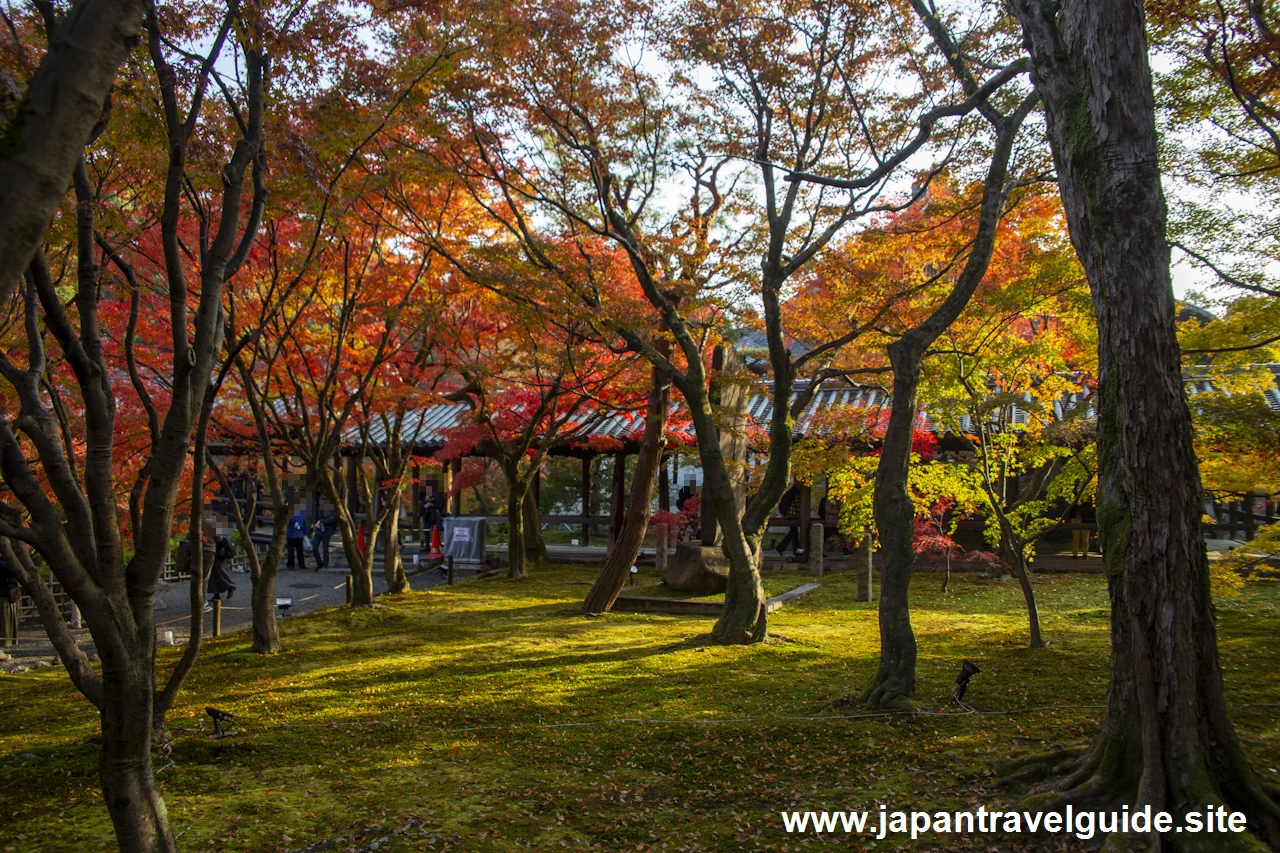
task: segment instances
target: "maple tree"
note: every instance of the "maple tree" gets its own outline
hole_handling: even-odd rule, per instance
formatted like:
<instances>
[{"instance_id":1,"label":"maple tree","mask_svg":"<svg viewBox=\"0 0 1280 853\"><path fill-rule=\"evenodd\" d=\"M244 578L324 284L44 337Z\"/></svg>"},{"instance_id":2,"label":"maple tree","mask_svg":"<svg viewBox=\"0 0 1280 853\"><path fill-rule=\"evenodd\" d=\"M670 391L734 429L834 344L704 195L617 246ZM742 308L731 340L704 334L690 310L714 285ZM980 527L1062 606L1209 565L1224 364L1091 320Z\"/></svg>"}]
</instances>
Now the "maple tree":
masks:
<instances>
[{"instance_id":1,"label":"maple tree","mask_svg":"<svg viewBox=\"0 0 1280 853\"><path fill-rule=\"evenodd\" d=\"M1019 73L1019 67L1002 68L976 87L936 107L928 99L943 87L928 74L906 95L888 98L874 86L877 70L894 59L876 51L879 28L897 26L896 9L880 14L857 3L803 4L774 16L740 5L688 3L663 16L639 15L635 26L586 27L556 3L530 10L522 46L503 56L500 75L479 63L455 109L471 150L447 160L478 195L500 199L487 209L539 265L562 270L563 262L544 248L547 241L575 240L586 257L603 239L624 252L643 295L648 323L636 325L634 301L617 302L590 277L579 279L577 292L605 339L617 339L652 362L684 397L698 436L701 463L731 569L725 610L712 632L717 641L736 643L762 640L768 627L758 567L759 547L767 521L788 482L793 421L828 379L858 371L835 358L889 310L892 299L876 300L867 316L846 316L838 331L797 353L783 334L785 294L842 229L869 213L902 205L886 189L899 168L944 125L970 113ZM758 304L767 340L774 402L766 470L751 502L742 508L723 451L707 363L725 328L754 321L746 307ZM621 40L653 50L675 69L670 76L656 75L614 45ZM674 212L658 209L657 190L673 185L686 187ZM891 50L907 55L916 46L894 38ZM718 385L742 383L744 377L717 377ZM672 357L660 352L657 340L670 340Z\"/></svg>"},{"instance_id":2,"label":"maple tree","mask_svg":"<svg viewBox=\"0 0 1280 853\"><path fill-rule=\"evenodd\" d=\"M66 209L66 229L51 228L45 240L66 239L51 263L48 243L30 260L21 294L26 365L4 358L1 370L13 394L0 434L3 479L11 491L0 527L0 549L39 609L45 628L75 685L100 711L102 742L99 770L106 803L122 851L173 850L174 840L151 769L152 736L194 662L201 636L196 626L182 658L166 679L155 671L154 595L168 552L169 532L191 445L201 449L211 396L208 390L223 332L219 307L223 283L241 267L251 244L263 198L263 124L271 25L268 17L233 32L234 6L204 22L184 25L164 10L146 7L146 62L130 70L131 88L155 94L159 115L148 116L151 100L121 97L112 112L125 129L100 128L99 147L151 120L165 151L157 168L164 192L131 200L89 180L89 155L78 152L74 173L74 210ZM128 502L128 527L121 522L114 454L118 395L132 393L147 414L147 443ZM168 394L159 400L140 379L135 344L144 281L166 297L167 357L160 365ZM36 563L37 556L83 611L102 664L95 672L65 625ZM99 211L147 209L155 239L117 245L98 232ZM211 119L206 111L214 66L224 49L236 54L246 76L225 90L227 110ZM201 549L193 549L192 624L199 625ZM44 6L44 23L56 42L63 32L56 8ZM101 288L99 258L109 260L121 277ZM71 274L75 298L67 306L59 289L61 274ZM83 145L83 135L69 131L51 150ZM72 375L49 373L46 366L64 358ZM126 312L102 312L113 300L130 304ZM198 457L193 476L197 495L203 486ZM204 54L180 47L204 39ZM124 529L132 533L133 553L125 552ZM47 395L54 378L66 383ZM199 512L191 513L198 538Z\"/></svg>"},{"instance_id":3,"label":"maple tree","mask_svg":"<svg viewBox=\"0 0 1280 853\"><path fill-rule=\"evenodd\" d=\"M472 252L472 258L455 252L453 258L471 286L451 293L445 301L438 342L452 371L459 377L459 386L446 396L467 406L470 415L452 430L451 442L494 458L507 482L508 578L527 576L526 522L531 519L537 531L537 513L529 498L531 485L552 450L588 439L594 428L620 409L635 408L629 379L635 359L620 358L599 343L592 328L579 311L552 316L539 304L520 303L503 297L486 285L498 282L512 292L552 292L557 288L556 278L508 251Z\"/></svg>"},{"instance_id":4,"label":"maple tree","mask_svg":"<svg viewBox=\"0 0 1280 853\"><path fill-rule=\"evenodd\" d=\"M932 421L967 439L975 454L969 470L986 524L986 537L1018 579L1028 612L1032 648L1043 648L1029 566L1037 537L1059 521L1060 513L1077 505L1092 493L1096 473L1095 428L1089 417L1096 342L1085 282L1062 228L1060 210L1052 198L1026 196L1003 219L989 275L963 315L940 339L926 368L923 398Z\"/></svg>"}]
</instances>

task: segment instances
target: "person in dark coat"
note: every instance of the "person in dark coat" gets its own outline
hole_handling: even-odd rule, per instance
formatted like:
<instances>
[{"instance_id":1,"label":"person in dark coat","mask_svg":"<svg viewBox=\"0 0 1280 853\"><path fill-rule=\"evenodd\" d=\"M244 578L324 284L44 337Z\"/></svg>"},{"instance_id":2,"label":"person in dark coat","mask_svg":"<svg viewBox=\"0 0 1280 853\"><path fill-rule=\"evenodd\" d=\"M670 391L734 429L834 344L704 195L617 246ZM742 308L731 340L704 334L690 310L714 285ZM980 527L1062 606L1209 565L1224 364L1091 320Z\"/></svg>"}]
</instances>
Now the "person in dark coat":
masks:
<instances>
[{"instance_id":1,"label":"person in dark coat","mask_svg":"<svg viewBox=\"0 0 1280 853\"><path fill-rule=\"evenodd\" d=\"M326 515L321 515L314 524L311 531L312 541L312 550L316 567L314 571L318 572L329 566L330 540L334 533L334 521Z\"/></svg>"},{"instance_id":2,"label":"person in dark coat","mask_svg":"<svg viewBox=\"0 0 1280 853\"><path fill-rule=\"evenodd\" d=\"M800 484L794 484L782 496L779 507L781 516L787 519L798 519L800 512ZM783 555L788 547L799 546L799 526L797 525L789 528L786 536L774 547L778 554Z\"/></svg>"},{"instance_id":3,"label":"person in dark coat","mask_svg":"<svg viewBox=\"0 0 1280 853\"><path fill-rule=\"evenodd\" d=\"M293 569L296 560L300 569L306 570L304 541L306 528L304 514L299 510L288 522L286 537L287 569Z\"/></svg>"},{"instance_id":4,"label":"person in dark coat","mask_svg":"<svg viewBox=\"0 0 1280 853\"><path fill-rule=\"evenodd\" d=\"M22 590L16 575L10 571L6 561L0 555L0 597L0 632L0 646L7 647L16 645L18 640L19 611L22 595Z\"/></svg>"},{"instance_id":5,"label":"person in dark coat","mask_svg":"<svg viewBox=\"0 0 1280 853\"><path fill-rule=\"evenodd\" d=\"M231 560L235 553L235 547L228 536L219 533L213 520L206 520L204 526L206 540L212 539L214 543L214 551L209 570L206 590L209 602L215 599L229 600L236 588L230 565Z\"/></svg>"}]
</instances>

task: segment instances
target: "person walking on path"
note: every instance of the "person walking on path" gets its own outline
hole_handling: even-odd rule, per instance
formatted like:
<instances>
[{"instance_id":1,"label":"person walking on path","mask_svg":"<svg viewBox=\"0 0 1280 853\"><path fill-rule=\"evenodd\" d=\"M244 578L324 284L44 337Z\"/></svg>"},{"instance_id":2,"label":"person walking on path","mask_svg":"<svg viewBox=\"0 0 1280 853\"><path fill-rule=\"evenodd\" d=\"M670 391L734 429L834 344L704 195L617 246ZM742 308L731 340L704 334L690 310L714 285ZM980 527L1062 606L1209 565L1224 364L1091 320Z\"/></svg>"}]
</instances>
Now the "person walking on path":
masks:
<instances>
[{"instance_id":1,"label":"person walking on path","mask_svg":"<svg viewBox=\"0 0 1280 853\"><path fill-rule=\"evenodd\" d=\"M315 571L318 572L329 566L330 540L334 532L332 521L326 515L321 515L314 524L311 532L313 557L315 561Z\"/></svg>"},{"instance_id":2,"label":"person walking on path","mask_svg":"<svg viewBox=\"0 0 1280 853\"><path fill-rule=\"evenodd\" d=\"M204 523L205 539L214 541L214 556L209 570L206 589L208 602L212 602L215 599L229 600L236 588L230 565L230 561L235 552L235 546L227 536L219 533L213 520L207 518Z\"/></svg>"},{"instance_id":3,"label":"person walking on path","mask_svg":"<svg viewBox=\"0 0 1280 853\"><path fill-rule=\"evenodd\" d=\"M0 646L7 647L16 645L18 641L19 614L22 595L22 590L16 575L10 571L6 561L0 556Z\"/></svg>"},{"instance_id":4,"label":"person walking on path","mask_svg":"<svg viewBox=\"0 0 1280 853\"><path fill-rule=\"evenodd\" d=\"M306 567L304 541L306 532L304 515L300 509L289 521L286 535L287 569L293 570L295 563L295 556L299 568L305 571Z\"/></svg>"}]
</instances>

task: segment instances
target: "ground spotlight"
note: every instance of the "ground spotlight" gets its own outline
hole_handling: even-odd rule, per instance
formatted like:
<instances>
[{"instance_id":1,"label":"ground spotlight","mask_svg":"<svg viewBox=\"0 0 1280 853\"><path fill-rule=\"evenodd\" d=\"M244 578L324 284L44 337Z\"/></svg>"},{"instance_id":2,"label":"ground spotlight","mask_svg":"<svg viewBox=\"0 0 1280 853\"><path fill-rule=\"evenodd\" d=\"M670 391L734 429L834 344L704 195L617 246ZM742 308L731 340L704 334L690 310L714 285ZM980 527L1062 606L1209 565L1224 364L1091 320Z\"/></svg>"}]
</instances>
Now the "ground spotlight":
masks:
<instances>
[{"instance_id":1,"label":"ground spotlight","mask_svg":"<svg viewBox=\"0 0 1280 853\"><path fill-rule=\"evenodd\" d=\"M956 687L953 696L955 703L963 705L963 699L968 687L970 679L981 671L975 664L966 659L962 663L962 667L960 672L956 679Z\"/></svg>"},{"instance_id":2,"label":"ground spotlight","mask_svg":"<svg viewBox=\"0 0 1280 853\"><path fill-rule=\"evenodd\" d=\"M205 712L213 719L215 727L215 737L219 738L224 737L228 734L222 727L223 723L230 723L235 717L230 713L207 705Z\"/></svg>"}]
</instances>

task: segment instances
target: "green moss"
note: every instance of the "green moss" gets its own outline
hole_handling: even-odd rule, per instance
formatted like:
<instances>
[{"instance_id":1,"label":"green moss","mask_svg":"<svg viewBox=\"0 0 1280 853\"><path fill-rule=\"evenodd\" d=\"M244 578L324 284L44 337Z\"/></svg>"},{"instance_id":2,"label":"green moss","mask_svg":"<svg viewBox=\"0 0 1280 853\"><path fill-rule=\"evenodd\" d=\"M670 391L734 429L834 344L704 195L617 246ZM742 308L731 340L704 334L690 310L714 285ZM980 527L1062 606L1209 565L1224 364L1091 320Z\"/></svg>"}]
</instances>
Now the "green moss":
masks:
<instances>
[{"instance_id":1,"label":"green moss","mask_svg":"<svg viewBox=\"0 0 1280 853\"><path fill-rule=\"evenodd\" d=\"M329 611L282 621L283 653L265 658L247 654L250 638L240 633L209 641L168 722L174 730L173 765L158 776L183 851L285 851L370 828L382 835L417 818L425 832L390 841L379 851L642 850L849 850L850 838L785 835L778 813L784 809L844 809L888 803L950 810L998 800L990 760L1087 743L1103 712L1086 706L1017 715L835 719L828 703L866 687L879 663L876 605L857 602L854 574L837 573L769 618L776 643L726 647L705 643L708 619L640 614L579 615L592 570L559 567L518 582L476 581L384 599L374 609ZM965 700L983 711L1104 704L1108 669L1105 583L1101 577L1037 576L1048 650L1030 651L1018 585L958 575L946 597L931 582L912 585L912 620L919 642L918 699L926 710L943 710L962 658L982 667ZM6 844L22 851L115 850L97 782L97 715L57 669L0 678L0 796ZM1254 705L1280 701L1279 584L1257 583L1218 612L1223 666L1233 718L1261 776L1280 766L1280 735L1273 709ZM210 740L206 704L234 712L236 737ZM874 848L937 851L936 839L921 838ZM161 669L173 666L180 649L160 649Z\"/></svg>"}]
</instances>

